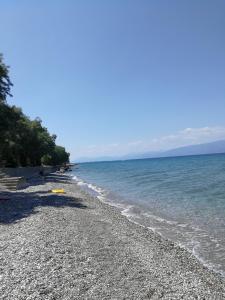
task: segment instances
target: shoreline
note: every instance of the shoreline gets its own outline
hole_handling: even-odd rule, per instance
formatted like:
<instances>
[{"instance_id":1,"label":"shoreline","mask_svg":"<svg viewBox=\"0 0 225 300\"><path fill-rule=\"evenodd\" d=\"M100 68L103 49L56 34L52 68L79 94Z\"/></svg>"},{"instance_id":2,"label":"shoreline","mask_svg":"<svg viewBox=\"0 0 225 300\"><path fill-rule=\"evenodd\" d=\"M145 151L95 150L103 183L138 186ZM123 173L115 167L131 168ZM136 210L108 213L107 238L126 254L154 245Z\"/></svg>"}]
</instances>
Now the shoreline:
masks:
<instances>
[{"instance_id":1,"label":"shoreline","mask_svg":"<svg viewBox=\"0 0 225 300\"><path fill-rule=\"evenodd\" d=\"M0 211L1 222L0 227L1 256L3 268L1 280L0 291L4 299L36 297L32 299L88 299L225 299L225 281L220 275L204 266L191 253L149 229L134 223L121 213L119 209L97 199L81 189L69 175L52 174L46 177L46 181L37 182L25 189L15 192L8 192L13 198L7 203L3 203L5 209ZM65 189L66 195L54 195L48 192L50 189L60 187Z\"/></svg>"},{"instance_id":2,"label":"shoreline","mask_svg":"<svg viewBox=\"0 0 225 300\"><path fill-rule=\"evenodd\" d=\"M212 271L225 279L225 274L224 270L218 269L210 262L205 261L204 258L199 255L196 251L194 245L193 249L189 249L185 244L183 244L179 241L174 240L166 236L162 233L158 231L153 227L150 226L141 220L140 216L136 215L136 214L130 211L135 207L134 204L122 203L115 201L108 201L107 191L103 188L95 185L94 183L88 182L80 178L76 176L71 176L72 180L78 185L81 190L94 197L95 197L100 201L110 206L114 207L124 216L131 222L139 226L146 228L155 234L160 236L161 238L173 243L179 247L185 250L192 255L203 265L208 269ZM151 215L151 216L167 222L169 223L172 221L167 221L158 216ZM141 216L146 215L142 213Z\"/></svg>"}]
</instances>

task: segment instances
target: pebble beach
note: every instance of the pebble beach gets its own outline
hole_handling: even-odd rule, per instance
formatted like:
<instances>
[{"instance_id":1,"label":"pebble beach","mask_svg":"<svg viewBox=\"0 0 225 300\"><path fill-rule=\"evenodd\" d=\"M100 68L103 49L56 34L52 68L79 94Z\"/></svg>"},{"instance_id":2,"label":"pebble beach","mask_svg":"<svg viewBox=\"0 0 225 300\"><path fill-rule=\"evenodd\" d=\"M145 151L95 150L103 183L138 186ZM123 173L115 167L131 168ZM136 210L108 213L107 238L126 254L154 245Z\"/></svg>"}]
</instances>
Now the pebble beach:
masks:
<instances>
[{"instance_id":1,"label":"pebble beach","mask_svg":"<svg viewBox=\"0 0 225 300\"><path fill-rule=\"evenodd\" d=\"M82 191L79 187L69 176L54 173L44 179L33 180L27 188L14 192L4 192L8 199L0 201L0 300L23 299L51 300L58 299L158 299L225 299L225 282L224 278L205 267L190 253L148 229L131 222L115 208ZM65 194L54 194L49 191L56 188L61 188L65 190Z\"/></svg>"}]
</instances>

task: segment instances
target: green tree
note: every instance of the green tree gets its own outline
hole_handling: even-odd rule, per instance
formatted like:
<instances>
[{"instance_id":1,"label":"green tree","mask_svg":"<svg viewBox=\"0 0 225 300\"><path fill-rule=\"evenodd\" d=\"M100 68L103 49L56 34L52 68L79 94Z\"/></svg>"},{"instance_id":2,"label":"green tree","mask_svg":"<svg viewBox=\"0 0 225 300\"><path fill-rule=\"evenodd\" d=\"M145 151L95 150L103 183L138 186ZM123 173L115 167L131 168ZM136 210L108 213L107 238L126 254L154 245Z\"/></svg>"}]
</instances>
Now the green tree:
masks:
<instances>
[{"instance_id":1,"label":"green tree","mask_svg":"<svg viewBox=\"0 0 225 300\"><path fill-rule=\"evenodd\" d=\"M44 154L46 155L42 156L41 161L42 165L52 165L52 156L48 154Z\"/></svg>"},{"instance_id":2,"label":"green tree","mask_svg":"<svg viewBox=\"0 0 225 300\"><path fill-rule=\"evenodd\" d=\"M3 60L3 56L4 55L0 54L0 103L6 101L7 96L12 96L10 92L12 85L13 85L11 81L10 82L9 73L9 68L8 66L4 64Z\"/></svg>"},{"instance_id":3,"label":"green tree","mask_svg":"<svg viewBox=\"0 0 225 300\"><path fill-rule=\"evenodd\" d=\"M56 145L52 156L52 161L53 165L58 165L63 164L69 162L69 158L70 154L67 152L66 151L64 147Z\"/></svg>"},{"instance_id":4,"label":"green tree","mask_svg":"<svg viewBox=\"0 0 225 300\"><path fill-rule=\"evenodd\" d=\"M6 103L6 98L10 93L10 88L12 85L8 75L8 67L2 62L2 56L0 56L0 165L9 167L24 166L37 166L43 164L51 164L56 165L64 163L69 160L69 156L64 147L55 145L56 135L52 135L48 132L47 128L43 126L40 118L36 118L35 120L30 120L30 118L23 113L22 109L15 106L11 106Z\"/></svg>"}]
</instances>

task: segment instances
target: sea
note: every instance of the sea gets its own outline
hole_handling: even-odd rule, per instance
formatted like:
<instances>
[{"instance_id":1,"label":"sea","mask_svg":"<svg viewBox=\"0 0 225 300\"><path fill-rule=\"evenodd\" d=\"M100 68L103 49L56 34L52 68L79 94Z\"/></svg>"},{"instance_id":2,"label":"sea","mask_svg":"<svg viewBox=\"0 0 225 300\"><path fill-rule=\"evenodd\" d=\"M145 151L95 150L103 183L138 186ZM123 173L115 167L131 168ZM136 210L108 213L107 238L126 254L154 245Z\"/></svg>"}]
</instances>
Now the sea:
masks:
<instances>
[{"instance_id":1,"label":"sea","mask_svg":"<svg viewBox=\"0 0 225 300\"><path fill-rule=\"evenodd\" d=\"M119 161L82 163L72 170L72 176L81 188L85 190L102 201L119 208L122 214L126 216L131 221L146 227L186 249L199 259L204 265L225 276L225 154L159 158Z\"/></svg>"}]
</instances>

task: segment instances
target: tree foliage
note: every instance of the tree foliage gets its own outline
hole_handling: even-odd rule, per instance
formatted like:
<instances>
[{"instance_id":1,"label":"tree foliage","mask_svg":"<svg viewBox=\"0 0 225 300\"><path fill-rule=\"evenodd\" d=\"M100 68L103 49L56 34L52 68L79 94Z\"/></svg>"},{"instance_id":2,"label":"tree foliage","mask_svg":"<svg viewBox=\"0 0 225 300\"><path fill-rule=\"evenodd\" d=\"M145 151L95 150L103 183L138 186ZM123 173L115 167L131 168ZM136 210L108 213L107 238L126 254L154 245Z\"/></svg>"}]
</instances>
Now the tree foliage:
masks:
<instances>
[{"instance_id":1,"label":"tree foliage","mask_svg":"<svg viewBox=\"0 0 225 300\"><path fill-rule=\"evenodd\" d=\"M52 161L53 165L59 164L63 164L64 162L68 162L69 160L69 153L67 153L64 147L56 145L53 152L52 157Z\"/></svg>"},{"instance_id":2,"label":"tree foliage","mask_svg":"<svg viewBox=\"0 0 225 300\"><path fill-rule=\"evenodd\" d=\"M3 61L3 56L4 55L0 54L0 103L6 101L6 97L8 96L12 96L10 92L12 85L12 84L9 77L9 67L4 64Z\"/></svg>"},{"instance_id":3,"label":"tree foliage","mask_svg":"<svg viewBox=\"0 0 225 300\"><path fill-rule=\"evenodd\" d=\"M53 165L63 164L69 161L69 153L67 153L64 147L55 145L56 135L51 135L46 128L42 125L42 121L38 118L32 120L23 113L21 108L15 106L11 106L6 103L6 96L10 94L10 88L12 85L8 75L8 68L3 64L1 55L0 60L0 165L9 167L24 166L37 166L42 164Z\"/></svg>"}]
</instances>

